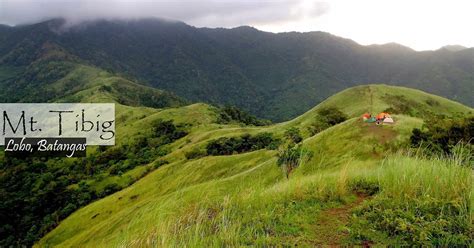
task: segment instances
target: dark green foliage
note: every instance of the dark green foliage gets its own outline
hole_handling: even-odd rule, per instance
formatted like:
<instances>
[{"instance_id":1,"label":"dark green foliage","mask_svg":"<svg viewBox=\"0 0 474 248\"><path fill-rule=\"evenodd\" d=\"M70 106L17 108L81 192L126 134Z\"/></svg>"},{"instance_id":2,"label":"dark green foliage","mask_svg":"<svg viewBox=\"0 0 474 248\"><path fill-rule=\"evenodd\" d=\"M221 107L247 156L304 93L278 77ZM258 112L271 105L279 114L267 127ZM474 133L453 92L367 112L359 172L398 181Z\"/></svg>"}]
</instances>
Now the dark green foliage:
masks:
<instances>
[{"instance_id":1,"label":"dark green foliage","mask_svg":"<svg viewBox=\"0 0 474 248\"><path fill-rule=\"evenodd\" d=\"M0 182L2 198L0 205L0 216L3 228L0 239L0 247L27 245L32 245L36 240L54 227L62 219L79 207L84 205L99 197L96 192L83 183L79 183L78 188L74 189L67 187L89 177L84 170L85 164L90 162L85 159L71 159L67 160L53 159L46 161L42 159L18 159L2 158L0 163L3 174Z\"/></svg>"},{"instance_id":2,"label":"dark green foliage","mask_svg":"<svg viewBox=\"0 0 474 248\"><path fill-rule=\"evenodd\" d=\"M348 119L348 116L336 107L326 107L319 110L318 114L315 118L315 120L309 128L310 134L314 135L332 126L340 123L343 122Z\"/></svg>"},{"instance_id":3,"label":"dark green foliage","mask_svg":"<svg viewBox=\"0 0 474 248\"><path fill-rule=\"evenodd\" d=\"M99 87L99 91L108 92L112 92L113 88L109 85L103 85Z\"/></svg>"},{"instance_id":4,"label":"dark green foliage","mask_svg":"<svg viewBox=\"0 0 474 248\"><path fill-rule=\"evenodd\" d=\"M167 144L172 142L173 141L183 137L187 135L187 132L178 127L174 125L173 121L169 120L168 121L158 120L153 125L153 137L160 138L162 144Z\"/></svg>"},{"instance_id":5,"label":"dark green foliage","mask_svg":"<svg viewBox=\"0 0 474 248\"><path fill-rule=\"evenodd\" d=\"M298 128L292 127L285 131L284 135L287 141L279 147L278 152L278 160L277 162L278 166L282 167L285 172L286 177L288 178L292 171L298 167L302 163L308 160L313 156L313 152L305 149L303 147L300 143L303 139Z\"/></svg>"},{"instance_id":6,"label":"dark green foliage","mask_svg":"<svg viewBox=\"0 0 474 248\"><path fill-rule=\"evenodd\" d=\"M449 201L442 201L428 197L423 199L414 199L401 202L394 201L393 199L377 198L359 208L355 212L355 217L349 228L351 239L358 241L379 241L387 242L387 238L393 244L405 246L435 246L450 247L454 246L463 247L467 247L472 240L471 233L471 224L467 215L465 206Z\"/></svg>"},{"instance_id":7,"label":"dark green foliage","mask_svg":"<svg viewBox=\"0 0 474 248\"><path fill-rule=\"evenodd\" d=\"M256 117L236 107L232 106L227 106L219 109L218 111L219 115L218 119L218 123L222 124L226 124L234 122L241 123L247 125L262 126L271 124L271 121L259 119Z\"/></svg>"},{"instance_id":8,"label":"dark green foliage","mask_svg":"<svg viewBox=\"0 0 474 248\"><path fill-rule=\"evenodd\" d=\"M190 151L185 153L185 157L188 159L195 159L203 157L207 155L207 152L198 148L195 148Z\"/></svg>"},{"instance_id":9,"label":"dark green foliage","mask_svg":"<svg viewBox=\"0 0 474 248\"><path fill-rule=\"evenodd\" d=\"M161 160L157 160L153 165L155 169L156 169L164 165L168 164L170 163L166 160L165 160L159 159Z\"/></svg>"},{"instance_id":10,"label":"dark green foliage","mask_svg":"<svg viewBox=\"0 0 474 248\"><path fill-rule=\"evenodd\" d=\"M110 92L115 91L118 97L117 101L121 104L131 106L144 106L156 108L175 107L185 105L186 101L169 92L153 89L147 88L143 86L135 84L128 83L128 84L121 81L117 81L111 86L102 86L102 90Z\"/></svg>"},{"instance_id":11,"label":"dark green foliage","mask_svg":"<svg viewBox=\"0 0 474 248\"><path fill-rule=\"evenodd\" d=\"M303 138L300 133L300 131L299 129L295 127L291 127L285 131L284 135L287 139L296 144L297 143L301 142L303 139Z\"/></svg>"},{"instance_id":12,"label":"dark green foliage","mask_svg":"<svg viewBox=\"0 0 474 248\"><path fill-rule=\"evenodd\" d=\"M374 180L358 179L357 180L353 180L349 182L349 187L352 191L366 195L370 195L368 196L374 195L380 191L380 186L378 182Z\"/></svg>"},{"instance_id":13,"label":"dark green foliage","mask_svg":"<svg viewBox=\"0 0 474 248\"><path fill-rule=\"evenodd\" d=\"M288 178L292 171L306 161L308 161L313 156L312 152L303 148L302 145L295 145L291 142L287 147L279 150L277 164L283 168L285 172L286 177Z\"/></svg>"},{"instance_id":14,"label":"dark green foliage","mask_svg":"<svg viewBox=\"0 0 474 248\"><path fill-rule=\"evenodd\" d=\"M426 100L425 102L430 106L440 106L440 103L439 102L435 100L430 98L431 99Z\"/></svg>"},{"instance_id":15,"label":"dark green foliage","mask_svg":"<svg viewBox=\"0 0 474 248\"><path fill-rule=\"evenodd\" d=\"M232 138L223 137L212 141L207 144L206 149L208 155L228 155L241 153L253 151L266 148L270 149L276 147L279 140L274 138L271 133L261 133L254 136L247 134L243 135L240 137L230 137Z\"/></svg>"},{"instance_id":16,"label":"dark green foliage","mask_svg":"<svg viewBox=\"0 0 474 248\"><path fill-rule=\"evenodd\" d=\"M345 121L348 118L347 115L337 108L335 107L324 107L326 108L321 108L318 112L319 116L327 123L331 126L332 126Z\"/></svg>"},{"instance_id":17,"label":"dark green foliage","mask_svg":"<svg viewBox=\"0 0 474 248\"><path fill-rule=\"evenodd\" d=\"M415 128L412 132L410 139L412 147L416 147L423 146L435 153L441 152L445 154L451 154L454 147L461 142L467 145L466 148L474 151L474 117L462 119L447 119L440 116L436 116L426 120L423 130Z\"/></svg>"}]
</instances>

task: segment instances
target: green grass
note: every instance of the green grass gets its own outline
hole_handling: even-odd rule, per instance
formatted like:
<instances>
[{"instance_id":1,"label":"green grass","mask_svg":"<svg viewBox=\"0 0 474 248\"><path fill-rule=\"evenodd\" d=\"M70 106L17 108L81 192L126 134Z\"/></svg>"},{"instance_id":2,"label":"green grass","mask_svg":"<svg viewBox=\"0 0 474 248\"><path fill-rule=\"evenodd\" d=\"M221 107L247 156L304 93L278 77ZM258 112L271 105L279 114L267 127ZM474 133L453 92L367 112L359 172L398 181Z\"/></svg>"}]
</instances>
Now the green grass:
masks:
<instances>
[{"instance_id":1,"label":"green grass","mask_svg":"<svg viewBox=\"0 0 474 248\"><path fill-rule=\"evenodd\" d=\"M379 168L356 180L361 180L375 184L381 189L379 194L356 211L354 220L350 228L352 241L370 240L377 243L405 245L438 245L442 246L469 245L471 238L471 217L469 212L471 207L470 197L472 185L472 179L471 170L453 159L412 157L398 154L385 159Z\"/></svg>"},{"instance_id":2,"label":"green grass","mask_svg":"<svg viewBox=\"0 0 474 248\"><path fill-rule=\"evenodd\" d=\"M172 94L153 88L141 85L126 79L104 71L95 67L82 65L74 65L74 69L64 77L53 83L49 86L52 91L61 92L58 98L50 99L53 102L90 102L94 103L103 102L115 102L123 105L139 107L143 106L159 108L168 107L176 107L183 106L185 101Z\"/></svg>"},{"instance_id":3,"label":"green grass","mask_svg":"<svg viewBox=\"0 0 474 248\"><path fill-rule=\"evenodd\" d=\"M117 105L117 141L120 146L137 137L148 135L154 121L159 119L170 120L187 128L190 134L167 146L172 151L161 159L171 162L153 171L135 183L119 192L92 203L74 213L40 241L36 246L82 246L95 247L118 246L167 246L176 247L267 246L290 245L311 246L323 244L358 244L366 239L379 244L403 242L419 242L405 238L408 234L390 233L390 227L381 227L359 211L355 220L346 221L352 208L357 209L358 203L355 190L378 188L378 193L365 201L361 207L377 206L382 201L387 201L383 212L375 212L374 217L387 216L386 211L413 210L428 203L442 203L426 211L440 211L451 202L467 205L466 197L472 186L470 171L445 159L432 159L409 156L398 152L406 143L412 129L423 125L422 114L430 111L449 115L459 112L467 114L473 110L459 104L411 89L381 85L371 85L352 88L337 94L303 115L291 121L264 127L248 127L215 124L216 115L212 108L204 104L195 104L180 108L158 109ZM210 140L222 137L238 136L247 133L270 132L280 138L288 127L297 127L304 132L304 147L314 152L313 159L299 166L288 181L276 162L276 151L263 150L230 156L211 156L188 161L183 154L196 148L203 148ZM374 126L363 123L358 117L369 108L379 112L391 105L384 101L386 95L404 95L409 101L419 103L411 116L395 115L395 125ZM352 118L311 137L306 130L314 120L317 110L325 106L336 106ZM463 210L462 214L443 219L463 235L467 224L463 221L470 215ZM121 176L104 178L90 183L100 187L111 181L126 183L126 178L150 165L146 165ZM334 216L335 224L322 231L322 216L332 209L346 209L341 216ZM436 244L453 244L454 231L441 235L427 226L422 231L439 236ZM336 233L337 241L328 240L323 233ZM375 231L367 233L360 223L368 223ZM440 104L428 105L426 99L434 99ZM374 98L369 102L365 94L371 94Z\"/></svg>"},{"instance_id":4,"label":"green grass","mask_svg":"<svg viewBox=\"0 0 474 248\"><path fill-rule=\"evenodd\" d=\"M288 122L292 125L299 123L307 126L312 119L312 116L316 115L318 110L325 107L336 107L351 117L358 117L367 112L372 113L374 115L398 104L405 104L413 107L414 109L411 114L419 118L425 113L444 114L450 116L458 113L465 114L474 114L472 109L461 104L444 98L417 90L403 87L391 86L380 84L375 85L366 85L353 87L340 92L332 96L304 114ZM401 95L403 99L398 99Z\"/></svg>"}]
</instances>

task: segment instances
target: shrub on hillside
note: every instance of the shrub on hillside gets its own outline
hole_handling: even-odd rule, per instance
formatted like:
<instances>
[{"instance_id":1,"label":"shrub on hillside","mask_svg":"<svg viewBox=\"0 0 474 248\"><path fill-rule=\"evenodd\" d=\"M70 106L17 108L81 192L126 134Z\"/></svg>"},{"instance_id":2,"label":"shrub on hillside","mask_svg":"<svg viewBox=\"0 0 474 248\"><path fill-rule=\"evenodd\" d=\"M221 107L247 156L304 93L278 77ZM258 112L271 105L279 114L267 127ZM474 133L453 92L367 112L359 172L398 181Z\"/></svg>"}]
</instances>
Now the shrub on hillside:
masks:
<instances>
[{"instance_id":1,"label":"shrub on hillside","mask_svg":"<svg viewBox=\"0 0 474 248\"><path fill-rule=\"evenodd\" d=\"M302 145L295 145L291 143L286 147L280 149L278 153L278 159L277 164L282 168L285 174L288 179L292 171L298 167L303 163L309 160L313 156L312 152L303 148Z\"/></svg>"},{"instance_id":2,"label":"shrub on hillside","mask_svg":"<svg viewBox=\"0 0 474 248\"><path fill-rule=\"evenodd\" d=\"M245 134L239 137L230 137L232 138L224 137L212 141L207 144L206 149L208 155L228 155L242 153L266 148L270 149L276 147L279 140L274 138L271 133L261 133L254 136L248 135L250 134Z\"/></svg>"},{"instance_id":3,"label":"shrub on hillside","mask_svg":"<svg viewBox=\"0 0 474 248\"><path fill-rule=\"evenodd\" d=\"M474 117L456 120L448 119L434 119L428 120L424 126L423 130L417 128L413 129L410 139L412 147L418 147L422 145L431 151L437 153L441 152L445 154L451 154L454 147L461 142L467 145L465 148L471 150L474 154L474 148L473 144L474 140Z\"/></svg>"},{"instance_id":4,"label":"shrub on hillside","mask_svg":"<svg viewBox=\"0 0 474 248\"><path fill-rule=\"evenodd\" d=\"M227 107L220 108L218 111L219 116L218 117L218 123L222 124L226 124L234 122L242 123L246 125L262 126L271 124L271 121L267 120L259 119L256 117L236 107L230 106L225 106Z\"/></svg>"},{"instance_id":5,"label":"shrub on hillside","mask_svg":"<svg viewBox=\"0 0 474 248\"><path fill-rule=\"evenodd\" d=\"M361 179L356 179L349 182L349 187L351 190L355 192L364 194L369 196L374 195L380 191L380 187L379 183L375 180L370 180L363 178L359 178Z\"/></svg>"},{"instance_id":6,"label":"shrub on hillside","mask_svg":"<svg viewBox=\"0 0 474 248\"><path fill-rule=\"evenodd\" d=\"M292 142L296 144L302 141L303 139L303 138L300 133L300 131L299 129L295 127L290 127L292 128L287 129L284 134L285 138L286 138L291 142Z\"/></svg>"},{"instance_id":7,"label":"shrub on hillside","mask_svg":"<svg viewBox=\"0 0 474 248\"><path fill-rule=\"evenodd\" d=\"M158 120L153 124L153 129L154 137L160 137L162 140L164 144L173 142L173 141L183 137L187 135L187 132L179 128L170 120L166 121L162 120Z\"/></svg>"},{"instance_id":8,"label":"shrub on hillside","mask_svg":"<svg viewBox=\"0 0 474 248\"><path fill-rule=\"evenodd\" d=\"M332 126L345 121L348 118L347 115L337 108L335 107L327 107L319 110L318 113L325 121L327 123Z\"/></svg>"},{"instance_id":9,"label":"shrub on hillside","mask_svg":"<svg viewBox=\"0 0 474 248\"><path fill-rule=\"evenodd\" d=\"M168 164L170 163L166 160L160 159L153 163L153 167L156 169L164 165Z\"/></svg>"},{"instance_id":10,"label":"shrub on hillside","mask_svg":"<svg viewBox=\"0 0 474 248\"><path fill-rule=\"evenodd\" d=\"M429 106L440 106L440 102L437 101L431 98L430 98L425 101Z\"/></svg>"},{"instance_id":11,"label":"shrub on hillside","mask_svg":"<svg viewBox=\"0 0 474 248\"><path fill-rule=\"evenodd\" d=\"M186 159L195 159L203 157L207 155L206 151L196 148L195 148L190 151L186 152L185 155Z\"/></svg>"},{"instance_id":12,"label":"shrub on hillside","mask_svg":"<svg viewBox=\"0 0 474 248\"><path fill-rule=\"evenodd\" d=\"M321 109L317 112L318 114L315 118L314 122L312 124L309 128L309 132L310 132L312 136L330 127L340 123L343 122L348 119L348 116L336 107L326 107Z\"/></svg>"}]
</instances>

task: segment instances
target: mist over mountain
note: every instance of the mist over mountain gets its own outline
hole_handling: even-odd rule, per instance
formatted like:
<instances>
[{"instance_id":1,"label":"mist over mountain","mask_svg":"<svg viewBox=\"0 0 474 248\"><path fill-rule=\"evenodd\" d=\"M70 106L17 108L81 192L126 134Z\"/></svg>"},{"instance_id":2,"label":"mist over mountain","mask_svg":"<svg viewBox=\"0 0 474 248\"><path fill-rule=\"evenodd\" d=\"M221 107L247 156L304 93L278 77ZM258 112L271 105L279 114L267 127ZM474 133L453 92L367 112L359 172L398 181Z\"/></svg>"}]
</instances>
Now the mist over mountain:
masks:
<instances>
[{"instance_id":1,"label":"mist over mountain","mask_svg":"<svg viewBox=\"0 0 474 248\"><path fill-rule=\"evenodd\" d=\"M0 67L9 73L9 77L0 78L0 83L6 90L32 87L27 75L33 69L32 64L40 57L49 61L53 56L56 64L55 71L61 75L60 65L65 61L94 66L137 82L172 92L191 101L202 101L210 103L235 105L261 117L279 121L297 116L340 90L357 85L372 83L383 83L410 87L419 89L455 100L470 106L474 106L474 49L446 49L418 52L398 44L362 46L353 41L322 32L298 32L276 33L263 32L247 26L230 29L216 28L196 28L181 22L171 22L158 19L116 20L101 20L85 22L72 26L65 25L65 20L56 19L45 22L14 27L0 26ZM53 47L56 52L52 57L44 58L44 51ZM32 88L47 87L44 81ZM22 101L21 97L13 98L9 100Z\"/></svg>"}]
</instances>

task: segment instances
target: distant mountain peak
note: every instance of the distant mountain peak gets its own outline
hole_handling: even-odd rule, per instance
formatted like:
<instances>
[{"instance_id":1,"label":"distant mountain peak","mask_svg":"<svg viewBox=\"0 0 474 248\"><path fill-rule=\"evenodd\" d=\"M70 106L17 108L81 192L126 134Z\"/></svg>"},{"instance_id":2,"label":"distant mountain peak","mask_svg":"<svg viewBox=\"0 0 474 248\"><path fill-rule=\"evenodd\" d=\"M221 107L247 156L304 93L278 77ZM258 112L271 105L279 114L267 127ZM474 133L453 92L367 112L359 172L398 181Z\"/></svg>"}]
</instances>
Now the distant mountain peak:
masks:
<instances>
[{"instance_id":1,"label":"distant mountain peak","mask_svg":"<svg viewBox=\"0 0 474 248\"><path fill-rule=\"evenodd\" d=\"M246 25L240 26L239 26L231 29L238 30L246 30L259 31L259 30L251 26Z\"/></svg>"},{"instance_id":2,"label":"distant mountain peak","mask_svg":"<svg viewBox=\"0 0 474 248\"><path fill-rule=\"evenodd\" d=\"M453 52L455 52L467 49L467 47L460 45L447 45L442 47L438 50L447 50Z\"/></svg>"},{"instance_id":3,"label":"distant mountain peak","mask_svg":"<svg viewBox=\"0 0 474 248\"><path fill-rule=\"evenodd\" d=\"M382 49L387 49L395 51L414 51L412 48L402 45L398 43L393 42L382 44L374 44L367 46L370 47Z\"/></svg>"}]
</instances>

